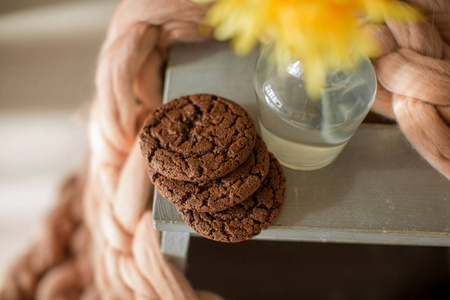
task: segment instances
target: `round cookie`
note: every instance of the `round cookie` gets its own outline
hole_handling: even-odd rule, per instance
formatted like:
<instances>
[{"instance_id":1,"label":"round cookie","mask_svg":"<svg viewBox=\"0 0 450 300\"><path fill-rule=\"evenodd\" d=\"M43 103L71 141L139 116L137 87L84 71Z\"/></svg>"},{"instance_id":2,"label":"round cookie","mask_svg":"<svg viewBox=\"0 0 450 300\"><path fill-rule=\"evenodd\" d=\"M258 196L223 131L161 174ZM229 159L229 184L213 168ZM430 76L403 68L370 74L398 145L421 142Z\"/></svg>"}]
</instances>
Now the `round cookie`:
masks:
<instances>
[{"instance_id":1,"label":"round cookie","mask_svg":"<svg viewBox=\"0 0 450 300\"><path fill-rule=\"evenodd\" d=\"M266 229L274 222L280 211L284 201L285 187L285 176L280 164L272 154L270 154L270 169L268 174L262 185L253 195L243 202L231 208L220 212L210 213L203 213L182 208L177 208L180 215L184 220L190 226L203 237L217 241L234 243L248 240L260 233L262 229Z\"/></svg>"},{"instance_id":2,"label":"round cookie","mask_svg":"<svg viewBox=\"0 0 450 300\"><path fill-rule=\"evenodd\" d=\"M254 123L246 111L238 105L231 101L214 95L206 94L197 94L181 97L161 106L150 114L141 133L141 151L147 159L150 167L157 172L169 178L193 182L217 179L226 175L238 167L248 158L254 147L257 135Z\"/></svg>"},{"instance_id":3,"label":"round cookie","mask_svg":"<svg viewBox=\"0 0 450 300\"><path fill-rule=\"evenodd\" d=\"M210 181L196 182L181 181L168 178L150 169L149 174L151 180L158 190L165 198L179 207L195 210L201 212L215 212L224 210L237 204L242 202L252 195L261 185L265 178L269 170L269 154L263 141L258 137L254 148L248 159L240 166L232 172L221 178Z\"/></svg>"}]
</instances>

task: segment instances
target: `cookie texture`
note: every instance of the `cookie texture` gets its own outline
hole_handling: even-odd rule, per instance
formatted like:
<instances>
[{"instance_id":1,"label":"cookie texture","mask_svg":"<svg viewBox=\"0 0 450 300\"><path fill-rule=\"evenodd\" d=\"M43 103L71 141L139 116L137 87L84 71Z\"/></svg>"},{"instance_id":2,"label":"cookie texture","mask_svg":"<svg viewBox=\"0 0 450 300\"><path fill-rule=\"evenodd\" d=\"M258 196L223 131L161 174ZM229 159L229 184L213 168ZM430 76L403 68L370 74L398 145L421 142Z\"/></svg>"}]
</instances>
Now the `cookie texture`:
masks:
<instances>
[{"instance_id":1,"label":"cookie texture","mask_svg":"<svg viewBox=\"0 0 450 300\"><path fill-rule=\"evenodd\" d=\"M186 223L202 236L216 241L233 243L248 240L260 233L262 229L267 229L276 219L280 211L284 201L285 187L285 176L280 164L272 154L270 154L270 169L268 174L262 185L253 195L243 202L226 210L220 212L208 213L177 207L179 213Z\"/></svg>"},{"instance_id":2,"label":"cookie texture","mask_svg":"<svg viewBox=\"0 0 450 300\"><path fill-rule=\"evenodd\" d=\"M257 133L253 122L247 112L238 105L231 101L214 95L206 94L198 94L181 97L161 106L150 114L141 133L141 151L147 159L150 168L166 177L174 179L194 182L217 179L226 175L242 164L251 154L255 144Z\"/></svg>"},{"instance_id":3,"label":"cookie texture","mask_svg":"<svg viewBox=\"0 0 450 300\"><path fill-rule=\"evenodd\" d=\"M160 193L169 201L180 207L201 212L215 212L224 210L237 204L242 202L252 195L261 185L269 171L269 154L263 141L258 136L254 149L246 161L236 169L224 177L210 181L194 182L175 180L164 176L151 169L149 171L149 176L151 180Z\"/></svg>"}]
</instances>

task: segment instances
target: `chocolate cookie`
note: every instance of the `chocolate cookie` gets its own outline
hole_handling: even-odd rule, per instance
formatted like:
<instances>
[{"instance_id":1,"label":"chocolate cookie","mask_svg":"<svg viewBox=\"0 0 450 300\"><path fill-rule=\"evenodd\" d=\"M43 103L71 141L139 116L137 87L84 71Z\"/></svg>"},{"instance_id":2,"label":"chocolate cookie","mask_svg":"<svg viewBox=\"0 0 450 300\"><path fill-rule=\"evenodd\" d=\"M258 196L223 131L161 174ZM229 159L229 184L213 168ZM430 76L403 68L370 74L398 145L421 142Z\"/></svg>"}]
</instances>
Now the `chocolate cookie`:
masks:
<instances>
[{"instance_id":1,"label":"chocolate cookie","mask_svg":"<svg viewBox=\"0 0 450 300\"><path fill-rule=\"evenodd\" d=\"M235 206L220 212L210 213L204 213L182 208L177 208L183 220L201 235L206 238L222 242L229 242L233 243L248 240L260 233L262 229L267 229L275 220L278 215L284 201L285 185L285 176L280 164L272 154L270 154L270 169L268 174L262 185L253 195L243 202Z\"/></svg>"},{"instance_id":2,"label":"chocolate cookie","mask_svg":"<svg viewBox=\"0 0 450 300\"><path fill-rule=\"evenodd\" d=\"M238 167L248 158L254 147L257 133L253 122L247 112L238 105L231 101L214 95L204 94L197 94L181 97L161 106L150 114L141 133L141 149L151 168L157 172L169 178L193 182L216 179L224 176Z\"/></svg>"},{"instance_id":3,"label":"chocolate cookie","mask_svg":"<svg viewBox=\"0 0 450 300\"><path fill-rule=\"evenodd\" d=\"M149 174L151 180L161 194L169 201L182 208L191 209L201 212L214 212L221 211L240 203L252 195L261 185L269 170L269 154L263 141L258 137L254 148L248 159L239 167L224 177L210 181L196 182L181 181L168 178L150 169Z\"/></svg>"}]
</instances>

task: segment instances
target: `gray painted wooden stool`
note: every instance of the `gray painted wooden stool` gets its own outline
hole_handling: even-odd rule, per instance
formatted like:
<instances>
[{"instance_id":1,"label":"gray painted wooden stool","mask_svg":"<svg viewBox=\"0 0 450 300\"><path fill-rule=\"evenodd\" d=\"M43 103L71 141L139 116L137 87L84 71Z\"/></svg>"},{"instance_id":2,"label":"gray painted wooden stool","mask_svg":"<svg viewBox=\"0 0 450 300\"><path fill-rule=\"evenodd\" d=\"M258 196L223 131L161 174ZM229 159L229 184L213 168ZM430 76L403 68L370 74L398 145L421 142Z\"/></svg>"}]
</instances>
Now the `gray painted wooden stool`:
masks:
<instances>
[{"instance_id":1,"label":"gray painted wooden stool","mask_svg":"<svg viewBox=\"0 0 450 300\"><path fill-rule=\"evenodd\" d=\"M396 125L385 125L363 124L350 140L339 157L331 165L316 171L295 171L285 168L287 187L285 203L277 220L269 229L262 232L257 238L273 240L285 240L405 245L450 246L450 183L414 151ZM247 57L236 57L229 49L227 44L210 41L205 43L181 45L174 47L170 54L164 93L164 102L185 94L202 93L213 93L236 101L248 111L258 127L256 102L252 82L252 75L257 55L256 51ZM155 191L153 210L153 220L155 228L162 232L161 246L163 251L181 270L185 269L190 237L194 232L178 215L174 206Z\"/></svg>"}]
</instances>

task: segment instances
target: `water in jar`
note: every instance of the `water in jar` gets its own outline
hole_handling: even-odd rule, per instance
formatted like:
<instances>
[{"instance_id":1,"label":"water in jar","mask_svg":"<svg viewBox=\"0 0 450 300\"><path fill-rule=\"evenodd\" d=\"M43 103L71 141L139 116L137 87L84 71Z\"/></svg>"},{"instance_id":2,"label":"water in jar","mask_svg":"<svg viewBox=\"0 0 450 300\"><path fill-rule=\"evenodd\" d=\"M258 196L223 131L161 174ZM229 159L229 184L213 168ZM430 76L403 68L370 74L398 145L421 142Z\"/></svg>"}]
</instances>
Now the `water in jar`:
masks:
<instances>
[{"instance_id":1,"label":"water in jar","mask_svg":"<svg viewBox=\"0 0 450 300\"><path fill-rule=\"evenodd\" d=\"M318 99L312 99L307 96L301 78L301 67L300 62L293 63L287 69L288 76L279 76L276 70L268 71L269 66L263 66L264 74L255 74L255 87L259 109L259 119L262 137L270 151L274 153L281 163L289 168L301 170L312 170L326 166L336 158L367 114L374 98L376 87L376 83L374 71L370 61L366 59L351 71L337 71L329 74L326 88L322 90L322 97ZM274 76L266 76L270 73Z\"/></svg>"}]
</instances>

